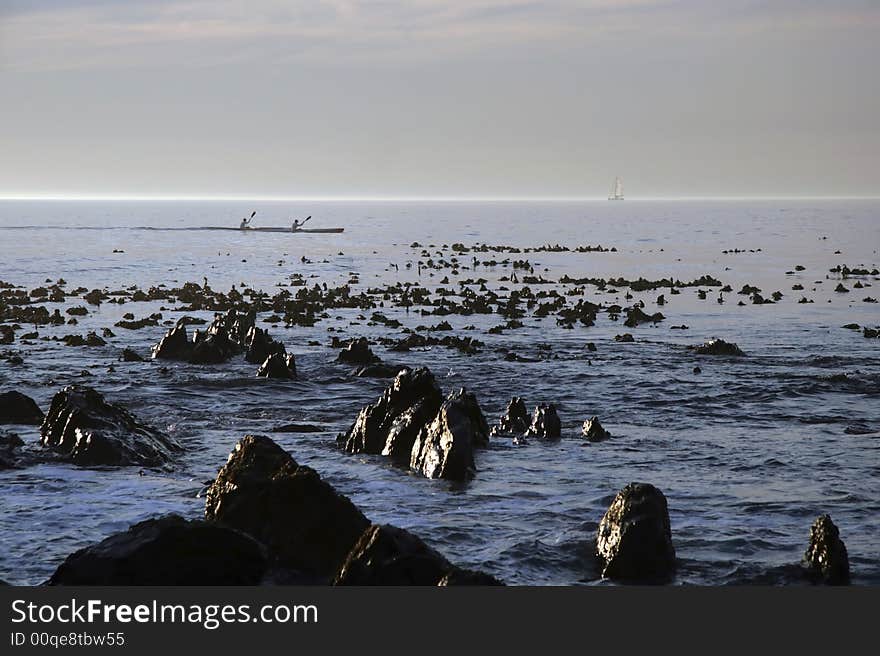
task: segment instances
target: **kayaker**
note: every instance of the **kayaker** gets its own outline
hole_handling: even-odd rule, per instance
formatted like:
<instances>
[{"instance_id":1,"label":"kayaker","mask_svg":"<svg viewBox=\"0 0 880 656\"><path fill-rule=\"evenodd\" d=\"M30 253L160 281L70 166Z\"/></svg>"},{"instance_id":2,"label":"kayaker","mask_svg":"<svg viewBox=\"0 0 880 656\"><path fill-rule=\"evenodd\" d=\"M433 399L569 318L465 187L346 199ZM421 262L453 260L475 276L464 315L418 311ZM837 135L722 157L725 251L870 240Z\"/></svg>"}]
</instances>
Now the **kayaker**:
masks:
<instances>
[{"instance_id":1,"label":"kayaker","mask_svg":"<svg viewBox=\"0 0 880 656\"><path fill-rule=\"evenodd\" d=\"M312 216L309 216L301 222L297 219L294 220L292 224L292 231L295 232L299 230L311 217Z\"/></svg>"},{"instance_id":2,"label":"kayaker","mask_svg":"<svg viewBox=\"0 0 880 656\"><path fill-rule=\"evenodd\" d=\"M240 225L240 229L246 229L250 227L250 223L254 217L257 211L253 211L249 218L248 217L242 218Z\"/></svg>"}]
</instances>

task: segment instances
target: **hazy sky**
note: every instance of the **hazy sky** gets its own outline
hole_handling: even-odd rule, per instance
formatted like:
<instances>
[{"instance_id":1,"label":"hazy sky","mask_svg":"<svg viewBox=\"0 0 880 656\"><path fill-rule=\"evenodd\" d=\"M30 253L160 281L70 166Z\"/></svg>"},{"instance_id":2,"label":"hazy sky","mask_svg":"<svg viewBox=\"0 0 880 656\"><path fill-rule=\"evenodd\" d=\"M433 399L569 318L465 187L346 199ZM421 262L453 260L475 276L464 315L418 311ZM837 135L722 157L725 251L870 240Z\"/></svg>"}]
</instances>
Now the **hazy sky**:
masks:
<instances>
[{"instance_id":1,"label":"hazy sky","mask_svg":"<svg viewBox=\"0 0 880 656\"><path fill-rule=\"evenodd\" d=\"M586 197L607 195L614 175L622 176L628 197L669 196L880 195L880 2L876 0L581 0L502 1L498 0L309 0L0 0L0 196L77 195L308 197Z\"/></svg>"}]
</instances>

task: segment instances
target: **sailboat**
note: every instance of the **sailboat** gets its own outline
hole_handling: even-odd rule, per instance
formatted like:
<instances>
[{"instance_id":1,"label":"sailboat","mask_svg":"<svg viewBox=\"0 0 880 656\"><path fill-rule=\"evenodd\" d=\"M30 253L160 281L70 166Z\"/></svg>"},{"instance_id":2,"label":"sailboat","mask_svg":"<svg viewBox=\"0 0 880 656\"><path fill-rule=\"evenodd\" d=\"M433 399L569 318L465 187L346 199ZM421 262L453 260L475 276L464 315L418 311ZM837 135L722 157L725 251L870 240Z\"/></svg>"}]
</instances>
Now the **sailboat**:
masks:
<instances>
[{"instance_id":1,"label":"sailboat","mask_svg":"<svg viewBox=\"0 0 880 656\"><path fill-rule=\"evenodd\" d=\"M608 198L608 200L624 200L623 191L623 187L622 182L619 176L616 177L612 186L611 193Z\"/></svg>"}]
</instances>

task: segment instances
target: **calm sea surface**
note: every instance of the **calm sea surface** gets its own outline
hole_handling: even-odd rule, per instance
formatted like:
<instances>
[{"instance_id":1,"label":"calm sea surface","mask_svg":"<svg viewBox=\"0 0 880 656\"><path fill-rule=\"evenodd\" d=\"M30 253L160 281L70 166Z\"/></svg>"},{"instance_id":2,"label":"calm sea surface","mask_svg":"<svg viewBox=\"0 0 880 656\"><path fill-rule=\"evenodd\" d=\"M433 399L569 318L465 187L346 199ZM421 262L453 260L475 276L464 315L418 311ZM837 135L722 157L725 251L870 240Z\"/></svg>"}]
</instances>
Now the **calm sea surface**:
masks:
<instances>
[{"instance_id":1,"label":"calm sea surface","mask_svg":"<svg viewBox=\"0 0 880 656\"><path fill-rule=\"evenodd\" d=\"M64 277L68 289L176 286L191 281L224 291L249 285L274 295L300 273L308 283L342 284L359 273L358 289L408 281L456 290L457 280L484 278L488 288L517 288L502 260L528 259L536 277L612 277L693 280L707 273L734 288L719 305L715 287L701 300L696 287L639 293L586 287L586 299L606 305L644 300L649 314L661 310L667 320L630 329L601 312L595 326L566 328L527 315L523 328L491 336L486 330L505 321L497 315L423 316L387 307L380 311L412 328L448 320L458 336L474 336L487 345L474 357L441 347L402 354L373 347L386 362L430 366L445 392L463 386L475 391L490 423L495 421L511 396L557 404L565 439L551 444L494 439L491 449L477 454L478 477L465 487L429 480L393 467L382 457L344 455L334 444L363 405L374 400L389 381L353 378L349 367L335 364L331 336L391 336L400 331L368 324L369 311L336 310L314 326L269 329L296 357L302 379L285 383L254 378L254 367L239 358L220 366L167 365L117 362L124 346L146 355L168 326L129 331L112 326L125 312L147 317L160 303L101 304L75 326L39 327L41 338L114 327L105 347L79 348L42 340L0 348L20 353L26 363L15 367L0 359L0 390L16 389L34 397L45 411L54 393L71 382L86 382L183 442L187 449L170 472L80 468L56 463L0 472L0 579L27 585L43 582L67 554L140 520L171 511L197 518L205 507L200 492L244 433L265 433L278 424L307 421L326 429L314 434L271 434L302 463L309 464L357 503L372 520L410 528L459 565L483 568L512 584L561 585L598 582L590 554L597 525L614 494L629 481L652 482L667 495L681 584L719 584L777 580L772 572L800 560L815 516L830 512L847 546L855 584L880 584L880 343L842 325L880 326L880 305L862 301L880 296L880 280L870 275L842 280L849 293L834 292L841 277L830 268L880 267L880 201L362 202L319 203L4 201L0 203L0 280L30 289ZM450 269L417 271L423 251L410 243L419 241L437 261L443 245L484 243L522 247L600 245L617 252L477 253L500 264L473 270L467 253L457 276ZM256 208L255 226L290 225L290 219L313 215L308 227L346 227L337 235L248 234L178 228L233 225ZM748 357L732 360L696 356L684 347L715 337L738 343ZM578 439L583 420L597 414L614 438L591 446ZM784 296L775 304L755 305L737 292L746 283ZM9 427L38 451L36 427ZM505 362L502 347L536 362ZM637 343L617 344L613 336L631 331ZM164 310L163 319L171 321L184 313Z\"/></svg>"}]
</instances>

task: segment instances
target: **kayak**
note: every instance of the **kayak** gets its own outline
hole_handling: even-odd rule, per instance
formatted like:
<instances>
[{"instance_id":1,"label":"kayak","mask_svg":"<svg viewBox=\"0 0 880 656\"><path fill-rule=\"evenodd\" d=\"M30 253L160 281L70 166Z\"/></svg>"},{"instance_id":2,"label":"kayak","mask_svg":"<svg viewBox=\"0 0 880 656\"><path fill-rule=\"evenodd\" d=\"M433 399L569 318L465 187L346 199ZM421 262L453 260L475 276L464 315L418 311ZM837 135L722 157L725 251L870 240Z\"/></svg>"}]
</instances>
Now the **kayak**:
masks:
<instances>
[{"instance_id":1,"label":"kayak","mask_svg":"<svg viewBox=\"0 0 880 656\"><path fill-rule=\"evenodd\" d=\"M205 227L204 230L219 230L243 232L287 233L342 233L345 228L319 228L309 229L299 228L293 231L291 228L279 227L235 228L231 227Z\"/></svg>"}]
</instances>

